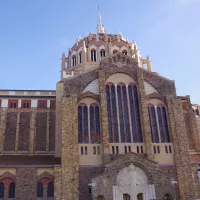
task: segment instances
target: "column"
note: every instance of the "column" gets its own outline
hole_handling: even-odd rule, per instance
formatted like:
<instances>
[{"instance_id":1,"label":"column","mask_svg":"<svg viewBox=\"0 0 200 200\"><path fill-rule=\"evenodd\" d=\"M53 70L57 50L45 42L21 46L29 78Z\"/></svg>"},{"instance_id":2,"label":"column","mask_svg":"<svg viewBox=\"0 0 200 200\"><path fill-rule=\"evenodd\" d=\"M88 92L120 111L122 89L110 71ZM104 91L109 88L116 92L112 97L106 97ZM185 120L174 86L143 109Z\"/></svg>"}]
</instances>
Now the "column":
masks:
<instances>
[{"instance_id":1,"label":"column","mask_svg":"<svg viewBox=\"0 0 200 200\"><path fill-rule=\"evenodd\" d=\"M43 188L43 200L47 200L48 199L47 196L47 187L46 184Z\"/></svg>"},{"instance_id":2,"label":"column","mask_svg":"<svg viewBox=\"0 0 200 200\"><path fill-rule=\"evenodd\" d=\"M3 109L1 109L0 116L1 114L0 123L0 152L1 154L4 150L4 142L5 134L6 122L7 110Z\"/></svg>"},{"instance_id":3,"label":"column","mask_svg":"<svg viewBox=\"0 0 200 200\"><path fill-rule=\"evenodd\" d=\"M32 108L30 120L30 134L29 147L29 151L32 156L35 150L35 140L36 124L36 118L37 108Z\"/></svg>"},{"instance_id":4,"label":"column","mask_svg":"<svg viewBox=\"0 0 200 200\"><path fill-rule=\"evenodd\" d=\"M15 150L17 153L18 149L18 144L19 132L20 118L20 108L18 108L17 115L17 120L16 131L16 135L15 146Z\"/></svg>"},{"instance_id":5,"label":"column","mask_svg":"<svg viewBox=\"0 0 200 200\"><path fill-rule=\"evenodd\" d=\"M99 84L100 98L101 120L101 127L102 141L103 147L104 163L107 162L107 158L109 161L109 153L110 155L109 148L109 140L108 123L107 105L106 95L106 91L105 82L106 82L105 71L103 70L99 70Z\"/></svg>"},{"instance_id":6,"label":"column","mask_svg":"<svg viewBox=\"0 0 200 200\"><path fill-rule=\"evenodd\" d=\"M77 103L77 96L73 96L67 97L63 97L62 100L62 199L68 200L72 200L79 199L79 166L78 145L78 124Z\"/></svg>"},{"instance_id":7,"label":"column","mask_svg":"<svg viewBox=\"0 0 200 200\"><path fill-rule=\"evenodd\" d=\"M9 200L9 185L4 185L4 200Z\"/></svg>"},{"instance_id":8,"label":"column","mask_svg":"<svg viewBox=\"0 0 200 200\"><path fill-rule=\"evenodd\" d=\"M140 106L140 110L141 124L143 133L143 137L145 145L147 156L150 160L154 160L154 156L152 150L151 135L150 124L148 112L148 108L146 95L144 85L143 71L138 68L137 74L138 90L139 100Z\"/></svg>"},{"instance_id":9,"label":"column","mask_svg":"<svg viewBox=\"0 0 200 200\"><path fill-rule=\"evenodd\" d=\"M46 151L48 154L49 150L49 127L50 113L50 108L48 108L46 112L47 112L47 123L46 136Z\"/></svg>"},{"instance_id":10,"label":"column","mask_svg":"<svg viewBox=\"0 0 200 200\"><path fill-rule=\"evenodd\" d=\"M170 126L171 134L173 141L174 151L174 155L177 173L178 180L181 199L182 200L183 200L185 195L189 195L194 196L194 190L192 178L192 170L190 162L189 153L189 148L187 136L185 127L183 114L182 111L181 104L180 100L176 99L172 97L167 97L167 104Z\"/></svg>"}]
</instances>

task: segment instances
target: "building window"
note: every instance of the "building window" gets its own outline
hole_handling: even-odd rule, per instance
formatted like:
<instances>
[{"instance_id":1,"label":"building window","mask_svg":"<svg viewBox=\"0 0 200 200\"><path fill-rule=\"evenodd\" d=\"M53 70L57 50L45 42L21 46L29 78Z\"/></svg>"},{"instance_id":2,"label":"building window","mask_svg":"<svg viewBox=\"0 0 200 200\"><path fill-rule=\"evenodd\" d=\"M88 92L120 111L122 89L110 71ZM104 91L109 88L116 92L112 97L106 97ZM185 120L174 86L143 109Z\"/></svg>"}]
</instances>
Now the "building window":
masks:
<instances>
[{"instance_id":1,"label":"building window","mask_svg":"<svg viewBox=\"0 0 200 200\"><path fill-rule=\"evenodd\" d=\"M199 180L200 182L200 169L198 169L198 174Z\"/></svg>"},{"instance_id":2,"label":"building window","mask_svg":"<svg viewBox=\"0 0 200 200\"><path fill-rule=\"evenodd\" d=\"M116 146L116 154L119 154L119 148L120 147Z\"/></svg>"},{"instance_id":3,"label":"building window","mask_svg":"<svg viewBox=\"0 0 200 200\"><path fill-rule=\"evenodd\" d=\"M72 57L72 66L76 66L76 56L74 54Z\"/></svg>"},{"instance_id":4,"label":"building window","mask_svg":"<svg viewBox=\"0 0 200 200\"><path fill-rule=\"evenodd\" d=\"M4 199L2 198L4 198L4 183L2 182L0 182L0 198Z\"/></svg>"},{"instance_id":5,"label":"building window","mask_svg":"<svg viewBox=\"0 0 200 200\"><path fill-rule=\"evenodd\" d=\"M127 146L124 146L125 152L126 154L127 152Z\"/></svg>"},{"instance_id":6,"label":"building window","mask_svg":"<svg viewBox=\"0 0 200 200\"><path fill-rule=\"evenodd\" d=\"M169 153L172 153L172 149L170 145L169 148Z\"/></svg>"},{"instance_id":7,"label":"building window","mask_svg":"<svg viewBox=\"0 0 200 200\"><path fill-rule=\"evenodd\" d=\"M150 123L151 129L151 133L152 143L159 143L158 130L156 117L156 113L154 105L149 105L148 108Z\"/></svg>"},{"instance_id":8,"label":"building window","mask_svg":"<svg viewBox=\"0 0 200 200\"><path fill-rule=\"evenodd\" d=\"M87 147L86 145L85 147L85 155L87 155L88 154Z\"/></svg>"},{"instance_id":9,"label":"building window","mask_svg":"<svg viewBox=\"0 0 200 200\"><path fill-rule=\"evenodd\" d=\"M47 107L47 100L38 100L38 108L41 109L46 109Z\"/></svg>"},{"instance_id":10,"label":"building window","mask_svg":"<svg viewBox=\"0 0 200 200\"><path fill-rule=\"evenodd\" d=\"M82 52L79 52L79 64L83 63L82 62Z\"/></svg>"},{"instance_id":11,"label":"building window","mask_svg":"<svg viewBox=\"0 0 200 200\"><path fill-rule=\"evenodd\" d=\"M123 200L130 200L130 195L126 194L123 194Z\"/></svg>"},{"instance_id":12,"label":"building window","mask_svg":"<svg viewBox=\"0 0 200 200\"><path fill-rule=\"evenodd\" d=\"M0 107L1 109L2 100L1 98L0 101Z\"/></svg>"},{"instance_id":13,"label":"building window","mask_svg":"<svg viewBox=\"0 0 200 200\"><path fill-rule=\"evenodd\" d=\"M119 143L118 127L117 114L117 105L115 95L115 88L114 84L108 84L110 85L106 85L106 89L107 103L108 116L109 134L109 142L112 143Z\"/></svg>"},{"instance_id":14,"label":"building window","mask_svg":"<svg viewBox=\"0 0 200 200\"><path fill-rule=\"evenodd\" d=\"M100 121L99 106L97 104L94 104L90 105L90 131L91 143L99 143L101 141L100 134Z\"/></svg>"},{"instance_id":15,"label":"building window","mask_svg":"<svg viewBox=\"0 0 200 200\"><path fill-rule=\"evenodd\" d=\"M48 183L47 193L47 197L50 198L54 197L54 184L51 182Z\"/></svg>"},{"instance_id":16,"label":"building window","mask_svg":"<svg viewBox=\"0 0 200 200\"><path fill-rule=\"evenodd\" d=\"M100 154L100 147L98 145L97 150L99 156Z\"/></svg>"},{"instance_id":17,"label":"building window","mask_svg":"<svg viewBox=\"0 0 200 200\"><path fill-rule=\"evenodd\" d=\"M21 102L22 108L27 109L31 108L31 100L22 100L22 104Z\"/></svg>"},{"instance_id":18,"label":"building window","mask_svg":"<svg viewBox=\"0 0 200 200\"><path fill-rule=\"evenodd\" d=\"M9 188L9 198L15 198L15 183L13 182L11 182Z\"/></svg>"},{"instance_id":19,"label":"building window","mask_svg":"<svg viewBox=\"0 0 200 200\"><path fill-rule=\"evenodd\" d=\"M143 155L143 146L141 146L141 152Z\"/></svg>"},{"instance_id":20,"label":"building window","mask_svg":"<svg viewBox=\"0 0 200 200\"><path fill-rule=\"evenodd\" d=\"M18 100L9 100L8 103L8 108L13 109L19 108L18 107Z\"/></svg>"},{"instance_id":21,"label":"building window","mask_svg":"<svg viewBox=\"0 0 200 200\"><path fill-rule=\"evenodd\" d=\"M140 114L139 109L139 105L137 89L136 85L133 84L129 84L128 88L129 96L130 108L131 118L132 132L133 138L133 142L137 142L142 143L143 141L142 133L141 129Z\"/></svg>"},{"instance_id":22,"label":"building window","mask_svg":"<svg viewBox=\"0 0 200 200\"><path fill-rule=\"evenodd\" d=\"M127 51L125 49L124 51L123 49L122 54L127 55Z\"/></svg>"},{"instance_id":23,"label":"building window","mask_svg":"<svg viewBox=\"0 0 200 200\"><path fill-rule=\"evenodd\" d=\"M96 62L97 60L96 50L94 49L92 49L91 52L91 60L92 62Z\"/></svg>"},{"instance_id":24,"label":"building window","mask_svg":"<svg viewBox=\"0 0 200 200\"><path fill-rule=\"evenodd\" d=\"M161 142L164 143L168 143L170 142L170 138L169 134L168 125L167 119L166 110L165 106L161 105L162 106L158 106L157 109L158 120L160 132Z\"/></svg>"},{"instance_id":25,"label":"building window","mask_svg":"<svg viewBox=\"0 0 200 200\"><path fill-rule=\"evenodd\" d=\"M55 100L51 100L50 103L50 108L51 110L55 110L56 108L56 101Z\"/></svg>"},{"instance_id":26,"label":"building window","mask_svg":"<svg viewBox=\"0 0 200 200\"><path fill-rule=\"evenodd\" d=\"M112 148L112 154L115 154L115 149L113 145Z\"/></svg>"},{"instance_id":27,"label":"building window","mask_svg":"<svg viewBox=\"0 0 200 200\"><path fill-rule=\"evenodd\" d=\"M118 53L118 50L114 49L113 51L113 55L114 54Z\"/></svg>"},{"instance_id":28,"label":"building window","mask_svg":"<svg viewBox=\"0 0 200 200\"><path fill-rule=\"evenodd\" d=\"M40 181L37 185L37 197L39 198L43 197L43 183L41 182Z\"/></svg>"},{"instance_id":29,"label":"building window","mask_svg":"<svg viewBox=\"0 0 200 200\"><path fill-rule=\"evenodd\" d=\"M131 146L128 146L129 150L130 153L131 151Z\"/></svg>"},{"instance_id":30,"label":"building window","mask_svg":"<svg viewBox=\"0 0 200 200\"><path fill-rule=\"evenodd\" d=\"M103 49L101 49L100 54L101 57L105 57L105 50Z\"/></svg>"},{"instance_id":31,"label":"building window","mask_svg":"<svg viewBox=\"0 0 200 200\"><path fill-rule=\"evenodd\" d=\"M93 154L96 155L96 147L94 145L93 150Z\"/></svg>"},{"instance_id":32,"label":"building window","mask_svg":"<svg viewBox=\"0 0 200 200\"><path fill-rule=\"evenodd\" d=\"M121 142L123 143L127 142L129 143L131 142L130 129L129 115L128 110L128 104L127 93L126 86L123 84L118 84L117 89L118 104L119 116L120 129L121 137Z\"/></svg>"},{"instance_id":33,"label":"building window","mask_svg":"<svg viewBox=\"0 0 200 200\"><path fill-rule=\"evenodd\" d=\"M81 143L89 143L88 132L88 109L86 104L80 104L78 107L78 142Z\"/></svg>"},{"instance_id":34,"label":"building window","mask_svg":"<svg viewBox=\"0 0 200 200\"><path fill-rule=\"evenodd\" d=\"M165 152L168 153L168 148L169 147L165 146Z\"/></svg>"},{"instance_id":35,"label":"building window","mask_svg":"<svg viewBox=\"0 0 200 200\"><path fill-rule=\"evenodd\" d=\"M84 153L83 146L81 146L81 155L85 154Z\"/></svg>"}]
</instances>

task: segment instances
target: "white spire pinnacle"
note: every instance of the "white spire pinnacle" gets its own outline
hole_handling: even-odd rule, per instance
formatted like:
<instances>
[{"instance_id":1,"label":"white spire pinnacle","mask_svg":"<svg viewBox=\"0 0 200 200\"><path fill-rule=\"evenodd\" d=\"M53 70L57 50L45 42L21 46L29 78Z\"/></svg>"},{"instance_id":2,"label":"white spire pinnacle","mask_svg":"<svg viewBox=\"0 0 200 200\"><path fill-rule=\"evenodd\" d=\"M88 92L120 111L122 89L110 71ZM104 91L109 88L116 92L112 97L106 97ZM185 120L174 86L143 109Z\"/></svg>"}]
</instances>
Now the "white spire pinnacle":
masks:
<instances>
[{"instance_id":1,"label":"white spire pinnacle","mask_svg":"<svg viewBox=\"0 0 200 200\"><path fill-rule=\"evenodd\" d=\"M99 4L98 6L98 22L97 29L97 33L102 34L106 33L106 31L103 24L102 23L101 14L100 13Z\"/></svg>"}]
</instances>

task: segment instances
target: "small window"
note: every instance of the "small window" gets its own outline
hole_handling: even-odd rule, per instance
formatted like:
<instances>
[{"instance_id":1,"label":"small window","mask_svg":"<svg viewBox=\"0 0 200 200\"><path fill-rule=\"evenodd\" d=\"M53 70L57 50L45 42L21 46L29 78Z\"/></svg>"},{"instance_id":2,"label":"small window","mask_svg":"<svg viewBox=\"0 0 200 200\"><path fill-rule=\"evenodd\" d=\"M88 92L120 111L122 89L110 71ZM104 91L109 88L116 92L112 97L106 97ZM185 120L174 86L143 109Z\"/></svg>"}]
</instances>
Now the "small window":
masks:
<instances>
[{"instance_id":1,"label":"small window","mask_svg":"<svg viewBox=\"0 0 200 200\"><path fill-rule=\"evenodd\" d=\"M131 146L128 146L129 150L130 153L131 151Z\"/></svg>"},{"instance_id":2,"label":"small window","mask_svg":"<svg viewBox=\"0 0 200 200\"><path fill-rule=\"evenodd\" d=\"M41 109L46 109L47 107L47 100L38 100L38 108Z\"/></svg>"},{"instance_id":3,"label":"small window","mask_svg":"<svg viewBox=\"0 0 200 200\"><path fill-rule=\"evenodd\" d=\"M22 100L22 108L26 109L31 108L31 100Z\"/></svg>"},{"instance_id":4,"label":"small window","mask_svg":"<svg viewBox=\"0 0 200 200\"><path fill-rule=\"evenodd\" d=\"M153 146L154 154L156 154L156 146Z\"/></svg>"},{"instance_id":5,"label":"small window","mask_svg":"<svg viewBox=\"0 0 200 200\"><path fill-rule=\"evenodd\" d=\"M9 100L8 103L8 108L15 109L18 107L18 100Z\"/></svg>"},{"instance_id":6,"label":"small window","mask_svg":"<svg viewBox=\"0 0 200 200\"><path fill-rule=\"evenodd\" d=\"M123 49L122 54L127 55L127 51L125 49L124 51Z\"/></svg>"},{"instance_id":7,"label":"small window","mask_svg":"<svg viewBox=\"0 0 200 200\"><path fill-rule=\"evenodd\" d=\"M15 183L13 182L11 182L9 188L9 198L15 198Z\"/></svg>"},{"instance_id":8,"label":"small window","mask_svg":"<svg viewBox=\"0 0 200 200\"><path fill-rule=\"evenodd\" d=\"M143 155L143 146L141 146L141 152Z\"/></svg>"},{"instance_id":9,"label":"small window","mask_svg":"<svg viewBox=\"0 0 200 200\"><path fill-rule=\"evenodd\" d=\"M96 147L94 145L93 150L93 154L96 155Z\"/></svg>"},{"instance_id":10,"label":"small window","mask_svg":"<svg viewBox=\"0 0 200 200\"><path fill-rule=\"evenodd\" d=\"M79 52L79 62L81 65L82 61L82 52Z\"/></svg>"},{"instance_id":11,"label":"small window","mask_svg":"<svg viewBox=\"0 0 200 200\"><path fill-rule=\"evenodd\" d=\"M55 110L56 108L56 101L55 100L51 100L50 103L50 108L51 110Z\"/></svg>"},{"instance_id":12,"label":"small window","mask_svg":"<svg viewBox=\"0 0 200 200\"><path fill-rule=\"evenodd\" d=\"M160 155L160 148L161 147L157 146L157 151Z\"/></svg>"},{"instance_id":13,"label":"small window","mask_svg":"<svg viewBox=\"0 0 200 200\"><path fill-rule=\"evenodd\" d=\"M126 154L127 152L127 146L124 146L125 152Z\"/></svg>"},{"instance_id":14,"label":"small window","mask_svg":"<svg viewBox=\"0 0 200 200\"><path fill-rule=\"evenodd\" d=\"M81 145L81 155L85 154L84 153L83 151L83 147Z\"/></svg>"},{"instance_id":15,"label":"small window","mask_svg":"<svg viewBox=\"0 0 200 200\"><path fill-rule=\"evenodd\" d=\"M101 57L105 57L105 50L103 48L100 52Z\"/></svg>"},{"instance_id":16,"label":"small window","mask_svg":"<svg viewBox=\"0 0 200 200\"><path fill-rule=\"evenodd\" d=\"M168 153L168 148L169 147L165 146L165 152Z\"/></svg>"},{"instance_id":17,"label":"small window","mask_svg":"<svg viewBox=\"0 0 200 200\"><path fill-rule=\"evenodd\" d=\"M4 183L2 182L0 182L0 198L4 199L2 198L4 198Z\"/></svg>"},{"instance_id":18,"label":"small window","mask_svg":"<svg viewBox=\"0 0 200 200\"><path fill-rule=\"evenodd\" d=\"M115 150L113 145L112 148L112 154L115 154Z\"/></svg>"},{"instance_id":19,"label":"small window","mask_svg":"<svg viewBox=\"0 0 200 200\"><path fill-rule=\"evenodd\" d=\"M72 66L76 66L76 57L75 54L72 58Z\"/></svg>"},{"instance_id":20,"label":"small window","mask_svg":"<svg viewBox=\"0 0 200 200\"><path fill-rule=\"evenodd\" d=\"M119 53L117 52L119 51L115 49L114 51L113 49L113 54Z\"/></svg>"},{"instance_id":21,"label":"small window","mask_svg":"<svg viewBox=\"0 0 200 200\"><path fill-rule=\"evenodd\" d=\"M91 187L89 187L89 194L91 194Z\"/></svg>"},{"instance_id":22,"label":"small window","mask_svg":"<svg viewBox=\"0 0 200 200\"><path fill-rule=\"evenodd\" d=\"M47 190L47 196L51 198L55 197L54 196L54 184L51 182L49 182Z\"/></svg>"},{"instance_id":23,"label":"small window","mask_svg":"<svg viewBox=\"0 0 200 200\"><path fill-rule=\"evenodd\" d=\"M119 154L119 149L117 145L116 148L116 154Z\"/></svg>"},{"instance_id":24,"label":"small window","mask_svg":"<svg viewBox=\"0 0 200 200\"><path fill-rule=\"evenodd\" d=\"M87 150L87 146L85 146L85 155L89 154L88 153Z\"/></svg>"},{"instance_id":25,"label":"small window","mask_svg":"<svg viewBox=\"0 0 200 200\"><path fill-rule=\"evenodd\" d=\"M91 51L91 60L92 62L96 62L97 61L96 56L97 58L96 51L97 50L93 49Z\"/></svg>"},{"instance_id":26,"label":"small window","mask_svg":"<svg viewBox=\"0 0 200 200\"><path fill-rule=\"evenodd\" d=\"M98 145L97 150L99 156L100 154L100 147Z\"/></svg>"},{"instance_id":27,"label":"small window","mask_svg":"<svg viewBox=\"0 0 200 200\"><path fill-rule=\"evenodd\" d=\"M170 145L169 148L169 153L172 153L172 149Z\"/></svg>"},{"instance_id":28,"label":"small window","mask_svg":"<svg viewBox=\"0 0 200 200\"><path fill-rule=\"evenodd\" d=\"M137 146L137 153L139 153L139 146Z\"/></svg>"},{"instance_id":29,"label":"small window","mask_svg":"<svg viewBox=\"0 0 200 200\"><path fill-rule=\"evenodd\" d=\"M43 183L41 182L39 182L37 186L37 197L43 197Z\"/></svg>"}]
</instances>

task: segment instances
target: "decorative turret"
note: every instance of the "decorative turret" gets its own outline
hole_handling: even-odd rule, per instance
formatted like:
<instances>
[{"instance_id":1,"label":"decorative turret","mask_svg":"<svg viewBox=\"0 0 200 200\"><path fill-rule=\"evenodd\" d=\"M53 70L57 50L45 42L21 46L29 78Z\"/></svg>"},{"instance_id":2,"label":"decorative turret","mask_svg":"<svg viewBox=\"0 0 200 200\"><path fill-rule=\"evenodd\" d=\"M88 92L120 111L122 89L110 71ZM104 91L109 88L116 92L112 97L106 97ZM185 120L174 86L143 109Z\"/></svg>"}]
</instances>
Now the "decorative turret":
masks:
<instances>
[{"instance_id":1,"label":"decorative turret","mask_svg":"<svg viewBox=\"0 0 200 200\"><path fill-rule=\"evenodd\" d=\"M98 5L98 21L97 30L97 34L105 34L106 32L106 31L103 24L102 25L102 21L99 7Z\"/></svg>"}]
</instances>

